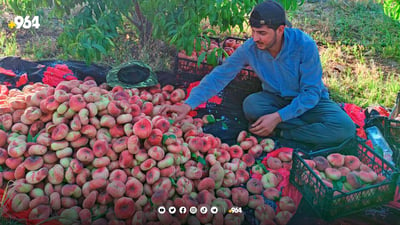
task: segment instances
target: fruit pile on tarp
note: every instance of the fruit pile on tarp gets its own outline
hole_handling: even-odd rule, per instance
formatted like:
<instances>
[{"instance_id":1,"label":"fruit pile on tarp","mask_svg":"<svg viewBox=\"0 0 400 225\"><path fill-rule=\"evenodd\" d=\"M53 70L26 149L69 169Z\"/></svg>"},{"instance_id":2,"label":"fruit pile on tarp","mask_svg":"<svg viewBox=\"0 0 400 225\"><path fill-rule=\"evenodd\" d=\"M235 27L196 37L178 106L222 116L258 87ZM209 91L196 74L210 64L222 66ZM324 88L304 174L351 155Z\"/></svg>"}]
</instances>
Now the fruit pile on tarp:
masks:
<instances>
[{"instance_id":1,"label":"fruit pile on tarp","mask_svg":"<svg viewBox=\"0 0 400 225\"><path fill-rule=\"evenodd\" d=\"M267 138L259 140L245 131L239 133L234 145L223 143L219 137L203 132L202 126L209 120L188 116L178 123L173 123L175 115L161 116L159 110L161 104L181 104L186 94L184 90L171 85L126 89L117 86L113 88L104 83L99 84L89 76L82 80L63 81L54 87L39 83L25 85L22 89L12 89L4 93L9 109L0 115L0 144L1 186L6 192L7 204L6 217L23 212L29 221L54 219L64 224L158 224L194 224L198 223L231 224L241 224L249 216L256 221L286 224L294 214L299 203L299 195L294 191L294 198L282 195L292 185L286 185L277 192L264 191L268 188L276 188L281 184L288 184L287 178L265 166L258 160L275 148L274 140ZM207 207L207 213L201 213L161 214L156 211L159 206L172 207ZM282 158L287 164L285 173L289 172L291 154L282 154ZM217 207L219 213L211 214L211 206ZM239 213L235 210L242 210L251 213ZM257 173L263 174L257 178Z\"/></svg>"}]
</instances>

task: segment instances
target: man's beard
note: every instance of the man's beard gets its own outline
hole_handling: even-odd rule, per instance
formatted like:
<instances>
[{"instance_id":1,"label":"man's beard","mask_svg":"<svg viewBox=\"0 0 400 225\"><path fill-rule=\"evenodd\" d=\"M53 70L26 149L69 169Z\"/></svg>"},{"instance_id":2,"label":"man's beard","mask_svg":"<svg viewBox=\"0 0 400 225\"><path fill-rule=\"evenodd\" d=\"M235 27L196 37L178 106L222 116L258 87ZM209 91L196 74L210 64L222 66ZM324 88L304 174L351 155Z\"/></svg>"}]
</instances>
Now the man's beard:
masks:
<instances>
[{"instance_id":1,"label":"man's beard","mask_svg":"<svg viewBox=\"0 0 400 225\"><path fill-rule=\"evenodd\" d=\"M276 44L277 40L276 31L274 33L274 37L272 41L267 46L263 48L257 47L262 50L266 50L271 48ZM260 45L260 42L256 42L257 45Z\"/></svg>"}]
</instances>

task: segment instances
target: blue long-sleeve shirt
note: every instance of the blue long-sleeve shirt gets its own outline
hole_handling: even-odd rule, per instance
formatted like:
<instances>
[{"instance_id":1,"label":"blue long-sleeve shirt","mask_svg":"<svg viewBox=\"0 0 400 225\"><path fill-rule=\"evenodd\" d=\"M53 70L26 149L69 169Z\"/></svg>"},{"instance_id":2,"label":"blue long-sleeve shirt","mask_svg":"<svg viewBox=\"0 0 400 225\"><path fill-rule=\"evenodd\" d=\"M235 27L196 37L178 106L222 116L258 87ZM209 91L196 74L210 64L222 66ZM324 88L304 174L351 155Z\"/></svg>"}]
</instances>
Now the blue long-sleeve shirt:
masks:
<instances>
[{"instance_id":1,"label":"blue long-sleeve shirt","mask_svg":"<svg viewBox=\"0 0 400 225\"><path fill-rule=\"evenodd\" d=\"M294 28L285 28L283 45L281 50L275 58L266 50L259 50L251 37L246 41L229 57L225 60L223 64L214 68L212 72L205 76L197 87L192 90L190 96L185 102L193 108L204 102L221 91L229 82L233 80L244 66L250 65L261 81L263 90L284 97L293 97L291 103L278 111L283 122L299 116L316 105L321 98L329 98L329 93L322 80L322 69L317 46L313 39L301 30Z\"/></svg>"}]
</instances>

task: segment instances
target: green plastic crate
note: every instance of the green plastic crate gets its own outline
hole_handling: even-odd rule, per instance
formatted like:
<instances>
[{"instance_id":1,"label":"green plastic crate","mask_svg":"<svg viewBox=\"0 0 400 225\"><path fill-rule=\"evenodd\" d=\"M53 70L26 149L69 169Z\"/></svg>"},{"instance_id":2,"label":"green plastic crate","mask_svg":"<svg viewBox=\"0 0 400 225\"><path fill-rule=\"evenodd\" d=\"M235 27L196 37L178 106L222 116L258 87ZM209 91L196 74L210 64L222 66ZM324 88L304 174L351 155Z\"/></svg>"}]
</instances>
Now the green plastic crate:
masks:
<instances>
[{"instance_id":1,"label":"green plastic crate","mask_svg":"<svg viewBox=\"0 0 400 225\"><path fill-rule=\"evenodd\" d=\"M330 220L351 214L367 208L380 205L392 201L394 197L396 189L396 183L399 175L396 169L380 156L378 155L360 139L351 139L340 146L333 148L326 149L310 153L304 153L300 150L295 150L293 154L293 162L290 177L290 182L302 193L303 197L312 207L319 216L326 220ZM344 192L338 191L340 185L334 185L334 188L330 188L324 183L303 159L311 159L317 156L326 156L335 152L347 155L355 155L364 163L374 170L379 175L383 175L387 178L383 182L367 186L348 192Z\"/></svg>"}]
</instances>

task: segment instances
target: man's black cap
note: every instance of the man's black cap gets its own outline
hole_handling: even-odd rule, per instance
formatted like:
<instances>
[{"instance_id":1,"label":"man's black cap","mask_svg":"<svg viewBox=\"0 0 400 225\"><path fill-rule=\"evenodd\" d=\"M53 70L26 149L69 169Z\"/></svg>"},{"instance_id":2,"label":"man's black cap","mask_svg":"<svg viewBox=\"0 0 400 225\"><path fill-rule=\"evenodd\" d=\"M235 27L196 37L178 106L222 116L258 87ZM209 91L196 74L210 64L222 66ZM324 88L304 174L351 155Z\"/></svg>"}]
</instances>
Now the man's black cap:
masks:
<instances>
[{"instance_id":1,"label":"man's black cap","mask_svg":"<svg viewBox=\"0 0 400 225\"><path fill-rule=\"evenodd\" d=\"M286 15L285 11L281 5L277 2L272 0L269 0L256 5L250 15L250 26L253 27L260 27L263 25L267 25L268 27L276 29L278 26L282 25L286 25L290 27L291 27L291 23L286 19Z\"/></svg>"}]
</instances>

